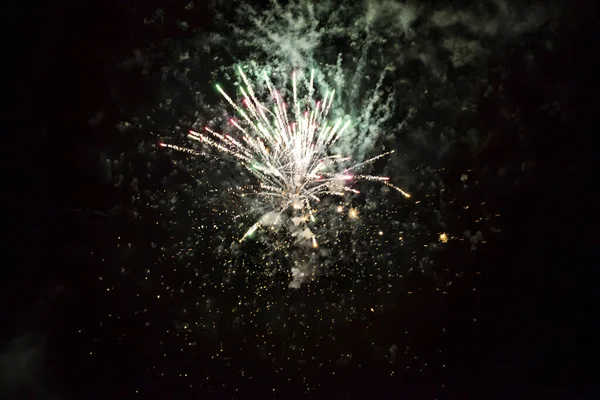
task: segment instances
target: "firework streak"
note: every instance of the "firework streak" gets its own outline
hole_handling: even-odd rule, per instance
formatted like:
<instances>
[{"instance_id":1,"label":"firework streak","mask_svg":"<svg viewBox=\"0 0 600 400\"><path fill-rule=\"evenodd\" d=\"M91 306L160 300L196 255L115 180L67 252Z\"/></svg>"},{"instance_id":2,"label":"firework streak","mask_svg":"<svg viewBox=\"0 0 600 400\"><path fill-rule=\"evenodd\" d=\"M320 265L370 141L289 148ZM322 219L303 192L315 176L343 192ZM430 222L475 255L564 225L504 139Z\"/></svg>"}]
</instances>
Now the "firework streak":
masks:
<instances>
[{"instance_id":1,"label":"firework streak","mask_svg":"<svg viewBox=\"0 0 600 400\"><path fill-rule=\"evenodd\" d=\"M345 192L360 193L351 187L353 182L359 180L378 181L392 188L408 198L410 194L390 183L388 177L353 173L362 167L394 152L386 152L362 162L335 172L334 167L348 162L350 157L331 154L331 149L349 127L350 121L342 122L341 118L332 124L327 120L334 96L334 91L327 92L322 100L313 101L314 70L311 74L308 85L309 95L299 101L297 93L296 72L292 74L293 92L293 103L289 108L279 91L274 87L265 72L264 77L274 107L270 109L259 101L251 84L241 68L237 69L245 85L241 89L243 107L239 106L217 84L217 89L240 116L239 120L231 118L230 122L238 135L232 136L216 132L208 127L204 128L204 133L189 130L188 138L198 141L234 158L257 179L258 184L253 194L266 199L274 200L274 211L279 215L289 209L302 213L306 221L314 218L311 205L327 195L343 196ZM160 142L160 146L195 155L203 155L198 151ZM253 234L263 223L260 219L246 231L241 240ZM317 247L317 241L312 236L313 247Z\"/></svg>"}]
</instances>

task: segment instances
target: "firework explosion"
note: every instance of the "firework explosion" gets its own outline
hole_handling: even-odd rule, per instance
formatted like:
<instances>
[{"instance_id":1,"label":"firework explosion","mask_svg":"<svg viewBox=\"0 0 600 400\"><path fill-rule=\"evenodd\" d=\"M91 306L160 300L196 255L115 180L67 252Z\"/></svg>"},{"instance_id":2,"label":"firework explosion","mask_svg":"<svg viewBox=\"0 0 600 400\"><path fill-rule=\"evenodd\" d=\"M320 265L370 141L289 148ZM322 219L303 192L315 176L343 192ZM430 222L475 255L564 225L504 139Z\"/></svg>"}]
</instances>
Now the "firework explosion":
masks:
<instances>
[{"instance_id":1,"label":"firework explosion","mask_svg":"<svg viewBox=\"0 0 600 400\"><path fill-rule=\"evenodd\" d=\"M295 119L290 121L287 105L282 95L272 84L266 72L264 79L274 105L272 111L258 100L253 87L242 69L237 69L246 87L241 89L245 111L240 107L217 84L217 89L241 117L246 128L231 117L230 122L242 139L218 133L208 127L204 128L212 137L190 130L187 138L198 141L234 158L258 180L258 189L250 191L241 191L241 196L254 195L264 200L270 210L247 230L240 241L253 234L258 228L267 223L274 225L283 213L293 210L299 215L292 218L293 226L303 226L300 236L310 241L315 249L318 243L312 231L304 223L315 220L313 206L325 195L343 196L345 192L360 193L350 185L357 180L379 181L401 193L408 198L409 194L389 182L389 177L353 173L362 167L393 152L386 152L354 165L344 168L342 172L333 171L332 167L349 161L350 157L331 153L331 149L350 126L350 121L343 122L340 118L334 124L329 123L328 118L335 92L327 92L322 100L313 100L314 86L314 70L310 75L308 94L303 101L298 98L296 73L292 73L293 99L290 114ZM194 150L160 142L160 146L195 154Z\"/></svg>"},{"instance_id":2,"label":"firework explosion","mask_svg":"<svg viewBox=\"0 0 600 400\"><path fill-rule=\"evenodd\" d=\"M220 10L215 10L218 24L228 28L208 34L193 30L183 39L136 50L123 64L147 77L160 70L160 94L143 113L119 124L119 130L138 134L129 154L124 152L111 166L118 186L130 181L132 203L127 212L141 222L148 207L158 214L156 223L170 240L160 241L158 259L200 270L201 259L211 258L204 269L214 273L213 279L227 283L253 275L267 277L261 283L244 281L250 287L270 288L279 272L321 275L352 280L367 276L402 276L413 269L436 278L442 286L454 278L437 261L442 247L466 240L474 251L494 229L481 223L494 224L497 217L484 198L476 205L460 205L457 195L477 189L489 178L478 177L465 160L462 166L449 169L448 162L467 146L473 155L483 151L487 134L475 119L475 94L491 82L477 68L494 46L453 31L446 20L459 21L469 32L487 37L511 37L535 27L540 21L534 15L513 29L501 28L516 25L511 14L502 11L496 16L485 11L454 12L445 8L429 10L393 2L380 6L370 1L350 7L299 0L282 5L274 1L265 9L242 4L235 9L235 22ZM217 77L241 84L241 94L231 97L217 85L225 102L210 89ZM165 157L165 150L181 151L187 156L200 156L193 162L174 156ZM431 31L443 31L442 41L420 40ZM409 188L414 201L403 201L403 191L391 183ZM156 10L156 21L144 23L161 24L162 10ZM454 217L454 213L472 213L478 217ZM358 180L374 181L375 185L358 186ZM379 158L387 155L384 172ZM203 147L190 147L189 140L198 142ZM448 227L461 218L453 232ZM459 125L455 110L462 110Z\"/></svg>"},{"instance_id":3,"label":"firework explosion","mask_svg":"<svg viewBox=\"0 0 600 400\"><path fill-rule=\"evenodd\" d=\"M125 68L158 85L156 96L117 126L128 142L107 166L107 173L127 196L123 206L126 221L116 237L122 268L115 270L113 279L103 270L100 279L110 296L122 292L140 299L129 303L157 335L159 361L150 369L156 378L176 374L166 364L183 354L191 355L189 364L175 369L183 377L204 360L211 360L195 377L194 387L209 391L257 380L255 359L267 363L267 380L280 373L306 391L317 389L325 373L340 378L338 388L353 380L339 371L347 367L359 372L362 365L381 365L373 374L395 379L410 370L422 375L447 363L441 347L425 357L410 337L424 337L422 321L389 331L390 321L406 310L432 320L438 311L445 319L444 297L470 273L463 262L449 263L448 256L467 259L498 231L502 220L489 189L492 184L522 173L503 161L480 168L473 160L484 151L490 127L478 119L479 95L503 97L480 67L494 49L490 25L499 26L499 38L511 36L500 28L515 25L510 16L413 6L394 2L365 2L348 6L299 0L258 8L240 4L233 13L239 17L232 21L227 12L217 12L218 31L195 30L177 39L138 49L124 62ZM345 342L348 330L362 329L360 347L369 349L363 359ZM235 96L227 84L212 91L216 78L239 84ZM432 337L442 340L448 326L436 326ZM314 278L319 279L299 290L287 290ZM411 201L405 201L401 188L410 188ZM466 28L458 31L446 21L457 21ZM252 363L238 367L237 357ZM134 289L118 287L132 281Z\"/></svg>"}]
</instances>

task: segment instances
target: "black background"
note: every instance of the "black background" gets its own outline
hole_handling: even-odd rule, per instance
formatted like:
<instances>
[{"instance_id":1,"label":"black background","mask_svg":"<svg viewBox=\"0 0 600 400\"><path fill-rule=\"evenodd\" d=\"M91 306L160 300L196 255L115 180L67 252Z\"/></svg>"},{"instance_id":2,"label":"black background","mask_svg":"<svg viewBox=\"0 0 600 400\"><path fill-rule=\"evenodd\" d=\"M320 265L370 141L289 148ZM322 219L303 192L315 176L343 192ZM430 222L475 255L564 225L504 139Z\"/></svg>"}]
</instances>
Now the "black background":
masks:
<instances>
[{"instance_id":1,"label":"black background","mask_svg":"<svg viewBox=\"0 0 600 400\"><path fill-rule=\"evenodd\" d=\"M4 245L1 284L2 306L1 329L3 344L27 332L41 333L46 341L44 383L57 398L131 398L136 387L146 387L144 398L207 398L200 392L187 393L175 383L155 382L142 372L148 363L141 348L117 349L105 344L95 359L86 358L87 338L76 340L64 333L108 307L98 300L97 280L85 265L92 262L84 249L102 249L105 233L118 230L119 220L89 224L95 210L108 210L119 202L119 192L100 178L94 153L117 138L115 133L98 136L86 122L99 109L107 110L103 124L115 126L119 115L107 76L118 79L107 67L138 43L154 39L143 36L144 26L128 10L132 2L59 2L12 4L3 13L3 66L5 127L3 131L3 192ZM514 72L505 83L509 103L523 111L524 118L539 132L527 149L537 164L535 177L499 199L506 234L491 242L467 263L466 269L479 269L483 264L487 273L478 278L478 294L474 295L468 278L452 288L442 317L450 328L444 344L450 363L434 385L405 383L404 391L392 392L373 375L367 388L339 390L332 380L330 392L313 395L352 398L400 396L407 398L597 398L596 390L592 385L596 335L594 302L596 254L594 246L598 243L597 212L598 197L592 170L597 103L591 92L595 82L595 32L593 7L583 2L574 2L571 11L565 15L557 36L558 49L545 63L542 73L534 77L519 74L519 56L508 53L503 63ZM568 96L572 117L564 123L550 120L538 108L555 96ZM476 161L482 166L494 159L494 152L510 151L513 139L507 134L498 139L498 145ZM131 104L145 97L147 88L128 81ZM197 24L211 24L209 9L199 14ZM136 5L139 10L151 10L157 7L151 1ZM22 398L42 397L34 391L23 389ZM558 94L547 89L559 85L563 91ZM239 398L254 398L251 391ZM263 373L265 387L271 379ZM476 311L477 323L469 323Z\"/></svg>"}]
</instances>

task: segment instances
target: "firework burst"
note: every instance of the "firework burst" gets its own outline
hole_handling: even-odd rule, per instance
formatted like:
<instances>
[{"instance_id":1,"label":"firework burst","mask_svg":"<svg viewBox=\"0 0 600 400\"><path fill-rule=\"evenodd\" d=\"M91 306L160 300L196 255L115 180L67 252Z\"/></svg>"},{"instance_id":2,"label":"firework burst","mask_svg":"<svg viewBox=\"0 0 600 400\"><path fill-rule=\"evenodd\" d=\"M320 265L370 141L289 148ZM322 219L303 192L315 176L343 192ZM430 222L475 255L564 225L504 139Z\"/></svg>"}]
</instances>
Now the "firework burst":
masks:
<instances>
[{"instance_id":1,"label":"firework burst","mask_svg":"<svg viewBox=\"0 0 600 400\"><path fill-rule=\"evenodd\" d=\"M332 149L349 127L352 122L340 118L333 122L328 119L334 98L334 91L326 92L322 99L314 99L314 71L310 75L307 86L308 94L302 98L298 97L296 72L292 73L293 101L289 106L280 91L272 84L267 74L262 75L272 103L271 108L259 101L253 86L241 68L237 69L244 85L240 88L243 106L236 104L228 94L217 84L217 89L224 98L236 111L241 118L228 120L236 132L235 136L217 132L206 126L203 133L190 130L187 137L202 143L235 160L256 179L256 184L251 190L239 191L242 196L254 195L262 199L271 209L250 227L240 239L242 241L264 225L271 224L287 211L297 215L292 220L295 226L304 225L308 220L314 221L314 203L320 202L323 196L343 196L347 193L360 193L351 185L357 180L377 181L392 188L408 198L410 194L390 183L388 177L356 173L364 166L392 153L388 151L356 164L349 163L350 157L339 154L333 154ZM295 233L310 241L313 247L319 247L312 230L306 227ZM160 142L160 146L197 155L202 153L190 149Z\"/></svg>"}]
</instances>

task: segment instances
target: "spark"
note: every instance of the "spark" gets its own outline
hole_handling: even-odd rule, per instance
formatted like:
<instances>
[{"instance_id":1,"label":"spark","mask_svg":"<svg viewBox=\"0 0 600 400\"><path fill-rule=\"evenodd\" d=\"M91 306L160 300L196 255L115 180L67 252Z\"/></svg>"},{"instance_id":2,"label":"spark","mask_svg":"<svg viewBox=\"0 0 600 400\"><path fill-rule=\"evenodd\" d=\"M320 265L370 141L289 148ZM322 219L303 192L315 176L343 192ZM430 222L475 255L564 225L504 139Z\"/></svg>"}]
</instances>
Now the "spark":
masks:
<instances>
[{"instance_id":1,"label":"spark","mask_svg":"<svg viewBox=\"0 0 600 400\"><path fill-rule=\"evenodd\" d=\"M439 241L442 243L447 243L448 241L448 235L445 233L441 233L439 236Z\"/></svg>"},{"instance_id":2,"label":"spark","mask_svg":"<svg viewBox=\"0 0 600 400\"><path fill-rule=\"evenodd\" d=\"M314 70L308 84L308 95L299 99L296 71L292 75L292 101L289 105L283 98L282 91L273 86L267 74L263 75L265 85L272 100L271 108L259 101L252 84L239 66L243 109L217 84L216 89L237 113L239 118L230 118L230 123L236 135L221 134L206 126L203 133L190 130L187 138L203 143L224 155L232 157L256 178L257 184L252 194L270 203L275 213L282 214L288 210L309 215L314 222L313 205L326 195L343 196L347 193L361 193L350 186L358 180L380 182L409 198L410 194L389 182L389 177L359 174L354 171L394 152L386 152L344 169L343 164L349 161L350 157L332 153L332 149L352 124L350 120L344 121L340 118L333 122L329 118L335 91L329 91L319 100L313 99ZM160 146L196 155L205 155L195 150L160 142ZM249 237L262 225L260 220L250 227L239 241ZM350 218L358 218L358 211L352 208L349 212ZM312 237L313 248L319 247L316 239ZM344 209L338 205L338 213Z\"/></svg>"}]
</instances>

